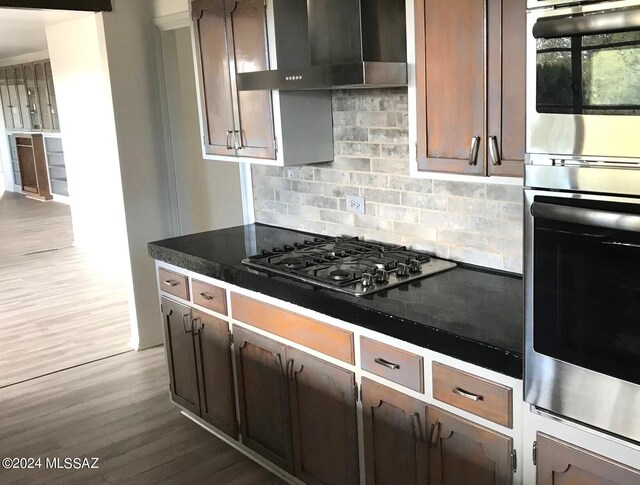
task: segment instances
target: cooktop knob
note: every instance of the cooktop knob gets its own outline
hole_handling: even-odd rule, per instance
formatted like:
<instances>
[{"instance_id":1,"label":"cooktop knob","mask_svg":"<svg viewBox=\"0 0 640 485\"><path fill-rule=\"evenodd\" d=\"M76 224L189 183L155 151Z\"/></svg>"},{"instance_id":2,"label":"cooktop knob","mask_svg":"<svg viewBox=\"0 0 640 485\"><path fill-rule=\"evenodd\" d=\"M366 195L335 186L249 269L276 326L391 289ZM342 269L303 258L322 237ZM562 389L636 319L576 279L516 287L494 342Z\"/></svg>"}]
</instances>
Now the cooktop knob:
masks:
<instances>
[{"instance_id":1,"label":"cooktop knob","mask_svg":"<svg viewBox=\"0 0 640 485\"><path fill-rule=\"evenodd\" d=\"M402 263L398 263L396 274L398 276L407 276L409 273L409 265Z\"/></svg>"},{"instance_id":2,"label":"cooktop knob","mask_svg":"<svg viewBox=\"0 0 640 485\"><path fill-rule=\"evenodd\" d=\"M376 272L376 278L375 278L377 282L388 282L389 280L389 272L383 269L378 269Z\"/></svg>"},{"instance_id":3,"label":"cooktop knob","mask_svg":"<svg viewBox=\"0 0 640 485\"><path fill-rule=\"evenodd\" d=\"M409 270L412 273L416 273L421 272L422 268L422 263L415 259L410 261Z\"/></svg>"},{"instance_id":4,"label":"cooktop knob","mask_svg":"<svg viewBox=\"0 0 640 485\"><path fill-rule=\"evenodd\" d=\"M375 282L375 276L371 274L367 273L363 273L362 277L361 284L365 287L373 286Z\"/></svg>"}]
</instances>

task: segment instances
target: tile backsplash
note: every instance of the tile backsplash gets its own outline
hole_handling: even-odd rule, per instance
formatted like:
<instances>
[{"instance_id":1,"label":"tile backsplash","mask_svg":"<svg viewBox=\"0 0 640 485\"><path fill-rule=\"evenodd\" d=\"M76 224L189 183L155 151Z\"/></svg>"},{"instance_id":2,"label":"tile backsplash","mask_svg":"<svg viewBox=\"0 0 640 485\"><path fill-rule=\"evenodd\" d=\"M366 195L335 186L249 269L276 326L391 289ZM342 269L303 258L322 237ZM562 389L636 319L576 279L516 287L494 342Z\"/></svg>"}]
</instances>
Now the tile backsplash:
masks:
<instances>
[{"instance_id":1,"label":"tile backsplash","mask_svg":"<svg viewBox=\"0 0 640 485\"><path fill-rule=\"evenodd\" d=\"M476 182L449 181L409 178L408 109L406 88L367 90L333 91L335 158L333 162L293 167L252 166L255 211L256 221L306 231L332 235L355 235L374 240L405 245L432 252L442 257L514 272L522 272L522 186L487 184L481 178ZM346 212L346 198L348 194L364 196L366 209L365 216Z\"/></svg>"}]
</instances>

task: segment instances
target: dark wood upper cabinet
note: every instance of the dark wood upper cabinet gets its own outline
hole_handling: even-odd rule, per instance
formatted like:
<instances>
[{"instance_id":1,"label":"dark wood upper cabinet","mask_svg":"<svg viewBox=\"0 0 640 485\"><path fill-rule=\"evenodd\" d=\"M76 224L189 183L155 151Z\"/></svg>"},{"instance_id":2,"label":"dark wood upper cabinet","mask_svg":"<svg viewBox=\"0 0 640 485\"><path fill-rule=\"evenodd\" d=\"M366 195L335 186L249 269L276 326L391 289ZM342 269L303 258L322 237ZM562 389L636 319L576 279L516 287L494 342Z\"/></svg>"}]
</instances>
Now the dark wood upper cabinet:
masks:
<instances>
[{"instance_id":1,"label":"dark wood upper cabinet","mask_svg":"<svg viewBox=\"0 0 640 485\"><path fill-rule=\"evenodd\" d=\"M407 485L428 483L428 451L426 439L426 404L368 379L362 378L362 389L363 422L366 477L366 484L386 484Z\"/></svg>"},{"instance_id":2,"label":"dark wood upper cabinet","mask_svg":"<svg viewBox=\"0 0 640 485\"><path fill-rule=\"evenodd\" d=\"M536 439L537 474L536 485L624 485L640 483L640 470L631 468L584 449L578 447L539 432Z\"/></svg>"},{"instance_id":3,"label":"dark wood upper cabinet","mask_svg":"<svg viewBox=\"0 0 640 485\"><path fill-rule=\"evenodd\" d=\"M466 483L477 485L512 484L513 478L511 457L512 447L512 439L435 407L430 406L427 412L427 424L430 431L429 435L430 485L456 485Z\"/></svg>"},{"instance_id":4,"label":"dark wood upper cabinet","mask_svg":"<svg viewBox=\"0 0 640 485\"><path fill-rule=\"evenodd\" d=\"M418 132L417 161L419 170L475 175L521 176L523 171L525 124L524 116L525 96L524 61L526 0L418 0L415 5L417 109L417 124Z\"/></svg>"},{"instance_id":5,"label":"dark wood upper cabinet","mask_svg":"<svg viewBox=\"0 0 640 485\"><path fill-rule=\"evenodd\" d=\"M355 375L351 372L292 348L287 348L287 371L292 383L290 393L295 470L296 476L308 484L345 485L359 483L358 442L356 410Z\"/></svg>"},{"instance_id":6,"label":"dark wood upper cabinet","mask_svg":"<svg viewBox=\"0 0 640 485\"><path fill-rule=\"evenodd\" d=\"M173 401L195 414L200 414L200 403L193 333L190 308L163 297L161 301L164 324L165 342L165 349L168 363L171 394Z\"/></svg>"},{"instance_id":7,"label":"dark wood upper cabinet","mask_svg":"<svg viewBox=\"0 0 640 485\"><path fill-rule=\"evenodd\" d=\"M240 156L275 159L275 149L271 91L258 91L238 92L236 88L236 73L248 70L264 70L269 68L266 24L266 7L263 0L192 0L192 6L201 94L203 119L205 127L204 140L206 153L211 155Z\"/></svg>"},{"instance_id":8,"label":"dark wood upper cabinet","mask_svg":"<svg viewBox=\"0 0 640 485\"><path fill-rule=\"evenodd\" d=\"M234 351L236 364L241 430L243 444L256 451L278 466L292 473L294 469L291 436L288 381L285 370L286 366L286 348L283 344L234 325Z\"/></svg>"},{"instance_id":9,"label":"dark wood upper cabinet","mask_svg":"<svg viewBox=\"0 0 640 485\"><path fill-rule=\"evenodd\" d=\"M193 309L192 313L195 344L195 353L199 383L201 417L206 421L233 438L237 438L237 431L230 341L229 340L229 323Z\"/></svg>"}]
</instances>

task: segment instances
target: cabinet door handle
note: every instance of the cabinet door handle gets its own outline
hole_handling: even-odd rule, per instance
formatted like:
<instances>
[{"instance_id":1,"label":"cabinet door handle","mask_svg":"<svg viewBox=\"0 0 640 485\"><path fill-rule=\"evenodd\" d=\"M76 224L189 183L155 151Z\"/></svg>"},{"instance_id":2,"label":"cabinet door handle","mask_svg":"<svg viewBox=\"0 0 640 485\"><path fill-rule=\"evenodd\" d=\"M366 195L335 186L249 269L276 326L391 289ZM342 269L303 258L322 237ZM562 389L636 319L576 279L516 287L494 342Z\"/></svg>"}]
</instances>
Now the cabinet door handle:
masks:
<instances>
[{"instance_id":1,"label":"cabinet door handle","mask_svg":"<svg viewBox=\"0 0 640 485\"><path fill-rule=\"evenodd\" d=\"M244 148L242 141L242 135L240 131L237 129L234 133L235 149L240 150Z\"/></svg>"},{"instance_id":2,"label":"cabinet door handle","mask_svg":"<svg viewBox=\"0 0 640 485\"><path fill-rule=\"evenodd\" d=\"M200 317L198 317L192 320L192 324L193 334L196 335L200 334L200 333L204 327L204 325Z\"/></svg>"},{"instance_id":3,"label":"cabinet door handle","mask_svg":"<svg viewBox=\"0 0 640 485\"><path fill-rule=\"evenodd\" d=\"M400 365L388 361L380 357L374 358L374 362L387 368L394 370L400 369Z\"/></svg>"},{"instance_id":4,"label":"cabinet door handle","mask_svg":"<svg viewBox=\"0 0 640 485\"><path fill-rule=\"evenodd\" d=\"M226 135L226 146L227 150L232 150L233 148L233 146L231 144L231 136L233 133L233 131L231 130L227 130Z\"/></svg>"},{"instance_id":5,"label":"cabinet door handle","mask_svg":"<svg viewBox=\"0 0 640 485\"><path fill-rule=\"evenodd\" d=\"M178 286L179 284L179 282L175 280L167 280L163 281L164 284L172 288Z\"/></svg>"},{"instance_id":6,"label":"cabinet door handle","mask_svg":"<svg viewBox=\"0 0 640 485\"><path fill-rule=\"evenodd\" d=\"M214 299L214 296L204 292L202 292L198 294L204 299L208 301L210 301Z\"/></svg>"},{"instance_id":7,"label":"cabinet door handle","mask_svg":"<svg viewBox=\"0 0 640 485\"><path fill-rule=\"evenodd\" d=\"M293 373L294 359L288 359L286 365L286 374L291 380L293 377Z\"/></svg>"},{"instance_id":8,"label":"cabinet door handle","mask_svg":"<svg viewBox=\"0 0 640 485\"><path fill-rule=\"evenodd\" d=\"M440 438L441 430L441 424L438 420L431 425L431 427L429 441L431 447L437 447Z\"/></svg>"},{"instance_id":9,"label":"cabinet door handle","mask_svg":"<svg viewBox=\"0 0 640 485\"><path fill-rule=\"evenodd\" d=\"M414 438L416 442L424 443L424 438L420 421L420 416L417 412L411 415L411 423L413 428Z\"/></svg>"},{"instance_id":10,"label":"cabinet door handle","mask_svg":"<svg viewBox=\"0 0 640 485\"><path fill-rule=\"evenodd\" d=\"M478 136L476 136L472 138L471 147L469 155L469 165L473 165L471 166L477 165L477 161L479 150L479 146L481 138Z\"/></svg>"},{"instance_id":11,"label":"cabinet door handle","mask_svg":"<svg viewBox=\"0 0 640 485\"><path fill-rule=\"evenodd\" d=\"M189 324L188 321L190 317L190 315L189 314L185 314L184 316L183 314L183 327L185 334L188 334L193 332L193 319Z\"/></svg>"},{"instance_id":12,"label":"cabinet door handle","mask_svg":"<svg viewBox=\"0 0 640 485\"><path fill-rule=\"evenodd\" d=\"M498 144L496 136L489 136L489 152L492 160L492 164L495 166L501 165L501 160L499 152Z\"/></svg>"},{"instance_id":13,"label":"cabinet door handle","mask_svg":"<svg viewBox=\"0 0 640 485\"><path fill-rule=\"evenodd\" d=\"M475 401L482 401L484 396L472 393L471 393L457 386L452 388L452 392L457 395Z\"/></svg>"},{"instance_id":14,"label":"cabinet door handle","mask_svg":"<svg viewBox=\"0 0 640 485\"><path fill-rule=\"evenodd\" d=\"M273 353L274 358L276 367L276 369L279 375L285 375L284 369L283 368L281 354L279 353Z\"/></svg>"}]
</instances>

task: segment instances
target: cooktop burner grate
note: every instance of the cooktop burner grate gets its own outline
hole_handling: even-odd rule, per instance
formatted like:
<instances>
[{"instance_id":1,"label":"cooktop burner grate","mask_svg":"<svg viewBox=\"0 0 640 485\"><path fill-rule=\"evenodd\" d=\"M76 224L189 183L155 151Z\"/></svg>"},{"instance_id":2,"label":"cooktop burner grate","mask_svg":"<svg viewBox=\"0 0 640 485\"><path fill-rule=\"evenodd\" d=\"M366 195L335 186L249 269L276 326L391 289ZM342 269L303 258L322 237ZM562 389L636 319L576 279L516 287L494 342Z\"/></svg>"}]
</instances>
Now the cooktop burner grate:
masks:
<instances>
[{"instance_id":1,"label":"cooktop burner grate","mask_svg":"<svg viewBox=\"0 0 640 485\"><path fill-rule=\"evenodd\" d=\"M406 283L455 267L456 263L436 258L427 253L412 250L404 246L397 246L361 240L357 237L329 238L317 238L279 247L245 259L241 263L256 269L272 274L284 276L327 288L359 296Z\"/></svg>"}]
</instances>

